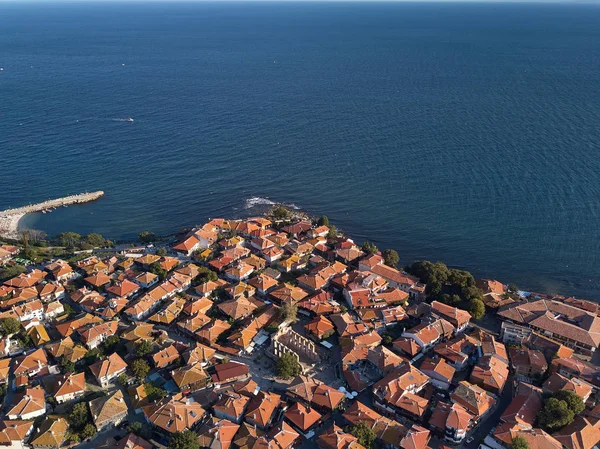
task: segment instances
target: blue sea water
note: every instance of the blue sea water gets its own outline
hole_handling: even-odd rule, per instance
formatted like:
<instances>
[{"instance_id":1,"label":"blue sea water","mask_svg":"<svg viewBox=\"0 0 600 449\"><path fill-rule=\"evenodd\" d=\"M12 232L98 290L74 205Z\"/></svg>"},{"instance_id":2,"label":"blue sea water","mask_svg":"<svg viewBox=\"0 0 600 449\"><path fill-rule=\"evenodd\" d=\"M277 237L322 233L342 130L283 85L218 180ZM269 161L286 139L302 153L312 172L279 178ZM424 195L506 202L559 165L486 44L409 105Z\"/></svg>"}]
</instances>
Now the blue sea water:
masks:
<instances>
[{"instance_id":1,"label":"blue sea water","mask_svg":"<svg viewBox=\"0 0 600 449\"><path fill-rule=\"evenodd\" d=\"M66 230L101 233L112 238L130 238L143 229L166 234L216 216L242 215L254 212L252 197L294 203L312 214L327 214L336 225L360 240L368 237L382 248L397 248L404 263L423 258L438 260L532 290L574 294L596 300L600 282L600 8L597 4L333 3L8 3L0 3L0 116L0 209L89 190L104 189L106 197L95 203L27 217L26 224L54 234Z\"/></svg>"}]
</instances>

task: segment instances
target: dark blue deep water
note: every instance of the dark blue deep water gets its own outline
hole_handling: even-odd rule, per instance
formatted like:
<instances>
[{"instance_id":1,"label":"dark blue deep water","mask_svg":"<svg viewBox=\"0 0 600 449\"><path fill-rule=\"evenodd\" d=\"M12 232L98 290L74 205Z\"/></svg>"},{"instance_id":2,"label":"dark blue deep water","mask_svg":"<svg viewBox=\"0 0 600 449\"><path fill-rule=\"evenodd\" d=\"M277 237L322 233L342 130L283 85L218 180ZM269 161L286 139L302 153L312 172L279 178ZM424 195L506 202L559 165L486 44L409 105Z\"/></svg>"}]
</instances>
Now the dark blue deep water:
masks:
<instances>
[{"instance_id":1,"label":"dark blue deep water","mask_svg":"<svg viewBox=\"0 0 600 449\"><path fill-rule=\"evenodd\" d=\"M166 234L212 217L251 214L249 198L261 197L295 204L313 214L327 214L336 225L360 240L368 237L381 247L396 247L404 263L421 258L439 260L533 290L575 294L596 300L600 284L600 8L597 4L239 3L80 3L74 4L0 3L0 124L0 209L88 190L104 189L107 197L96 203L26 218L26 224L54 233L70 229L81 233L96 231L113 238L127 238L144 229ZM133 124L119 120L133 116Z\"/></svg>"}]
</instances>

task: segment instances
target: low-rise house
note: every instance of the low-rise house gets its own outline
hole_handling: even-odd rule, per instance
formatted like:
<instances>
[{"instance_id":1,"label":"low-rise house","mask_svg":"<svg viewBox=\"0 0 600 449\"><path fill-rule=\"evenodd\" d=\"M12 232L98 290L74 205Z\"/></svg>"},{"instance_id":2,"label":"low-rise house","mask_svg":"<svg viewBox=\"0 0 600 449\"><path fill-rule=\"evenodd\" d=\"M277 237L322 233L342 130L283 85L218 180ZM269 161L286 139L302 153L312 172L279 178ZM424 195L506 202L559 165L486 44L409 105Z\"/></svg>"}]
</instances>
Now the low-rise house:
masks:
<instances>
[{"instance_id":1,"label":"low-rise house","mask_svg":"<svg viewBox=\"0 0 600 449\"><path fill-rule=\"evenodd\" d=\"M48 302L61 300L65 298L65 289L62 285L58 283L48 282L49 283L39 284L36 287L40 300L45 303Z\"/></svg>"},{"instance_id":2,"label":"low-rise house","mask_svg":"<svg viewBox=\"0 0 600 449\"><path fill-rule=\"evenodd\" d=\"M230 329L231 325L227 322L222 320L217 319L202 327L195 335L198 340L207 344L210 345L216 342L219 336L224 332Z\"/></svg>"},{"instance_id":3,"label":"low-rise house","mask_svg":"<svg viewBox=\"0 0 600 449\"><path fill-rule=\"evenodd\" d=\"M11 406L9 406L6 415L10 420L28 420L33 419L46 413L45 391L39 388L29 388L23 393L18 393L14 395Z\"/></svg>"},{"instance_id":4,"label":"low-rise house","mask_svg":"<svg viewBox=\"0 0 600 449\"><path fill-rule=\"evenodd\" d=\"M286 395L293 399L303 401L306 405L310 404L325 412L330 412L336 409L344 401L345 394L333 388L314 378L301 375L295 378L286 390Z\"/></svg>"},{"instance_id":5,"label":"low-rise house","mask_svg":"<svg viewBox=\"0 0 600 449\"><path fill-rule=\"evenodd\" d=\"M335 327L331 321L322 315L319 315L310 322L304 326L307 331L319 340L325 339L329 337L335 333Z\"/></svg>"},{"instance_id":6,"label":"low-rise house","mask_svg":"<svg viewBox=\"0 0 600 449\"><path fill-rule=\"evenodd\" d=\"M279 395L271 392L260 391L257 395L252 398L248 405L245 418L248 423L255 425L260 429L265 430L270 427L275 411L279 405L281 398Z\"/></svg>"},{"instance_id":7,"label":"low-rise house","mask_svg":"<svg viewBox=\"0 0 600 449\"><path fill-rule=\"evenodd\" d=\"M291 449L300 436L287 422L281 421L280 423L271 429L265 437L261 437L255 442L254 449Z\"/></svg>"},{"instance_id":8,"label":"low-rise house","mask_svg":"<svg viewBox=\"0 0 600 449\"><path fill-rule=\"evenodd\" d=\"M42 423L30 442L31 446L36 449L53 449L62 447L66 440L66 436L69 425L68 421L63 416L49 415Z\"/></svg>"},{"instance_id":9,"label":"low-rise house","mask_svg":"<svg viewBox=\"0 0 600 449\"><path fill-rule=\"evenodd\" d=\"M184 397L181 393L170 397L168 397L159 402L148 405L142 408L144 414L149 422L153 425L160 431L170 434L192 429L200 423L206 412L200 404L189 397Z\"/></svg>"},{"instance_id":10,"label":"low-rise house","mask_svg":"<svg viewBox=\"0 0 600 449\"><path fill-rule=\"evenodd\" d=\"M255 288L257 292L260 296L264 296L268 294L272 290L277 287L278 281L272 277L264 273L262 273L250 279L249 279L247 283Z\"/></svg>"},{"instance_id":11,"label":"low-rise house","mask_svg":"<svg viewBox=\"0 0 600 449\"><path fill-rule=\"evenodd\" d=\"M314 409L308 407L301 403L296 402L284 412L284 416L292 425L296 429L300 432L305 433L309 432L310 429L321 423L322 415Z\"/></svg>"},{"instance_id":12,"label":"low-rise house","mask_svg":"<svg viewBox=\"0 0 600 449\"><path fill-rule=\"evenodd\" d=\"M142 438L132 433L130 433L122 438L115 444L101 449L151 449L153 448L152 444L151 444Z\"/></svg>"},{"instance_id":13,"label":"low-rise house","mask_svg":"<svg viewBox=\"0 0 600 449\"><path fill-rule=\"evenodd\" d=\"M152 355L152 360L156 368L164 368L170 365L175 362L179 359L180 355L175 345L172 344Z\"/></svg>"},{"instance_id":14,"label":"low-rise house","mask_svg":"<svg viewBox=\"0 0 600 449\"><path fill-rule=\"evenodd\" d=\"M408 362L404 364L373 385L374 406L388 412L396 412L413 414L421 418L427 405L427 400L422 400L416 396L429 382L430 378ZM409 397L405 397L408 393Z\"/></svg>"},{"instance_id":15,"label":"low-rise house","mask_svg":"<svg viewBox=\"0 0 600 449\"><path fill-rule=\"evenodd\" d=\"M466 311L434 300L431 304L431 314L437 318L444 319L452 324L456 328L456 332L460 332L467 328L471 319L471 315Z\"/></svg>"},{"instance_id":16,"label":"low-rise house","mask_svg":"<svg viewBox=\"0 0 600 449\"><path fill-rule=\"evenodd\" d=\"M238 424L242 421L248 405L250 398L241 394L230 392L226 392L219 394L219 398L212 408L215 416L218 418L225 419Z\"/></svg>"},{"instance_id":17,"label":"low-rise house","mask_svg":"<svg viewBox=\"0 0 600 449\"><path fill-rule=\"evenodd\" d=\"M429 430L417 425L413 425L409 430L404 438L400 442L400 449L427 449L430 438L430 434Z\"/></svg>"},{"instance_id":18,"label":"low-rise house","mask_svg":"<svg viewBox=\"0 0 600 449\"><path fill-rule=\"evenodd\" d=\"M502 414L500 418L500 423L516 426L521 429L530 429L534 426L537 416L543 405L542 391L538 388L532 385L520 383L517 389L517 394Z\"/></svg>"},{"instance_id":19,"label":"low-rise house","mask_svg":"<svg viewBox=\"0 0 600 449\"><path fill-rule=\"evenodd\" d=\"M600 441L600 427L597 421L584 416L577 416L573 422L554 433L554 438L560 443L561 443L564 449L593 449Z\"/></svg>"},{"instance_id":20,"label":"low-rise house","mask_svg":"<svg viewBox=\"0 0 600 449\"><path fill-rule=\"evenodd\" d=\"M540 376L544 374L548 369L548 365L544 356L540 351L537 351L526 348L516 348L512 347L509 350L511 365L515 373L518 375L529 377Z\"/></svg>"},{"instance_id":21,"label":"low-rise house","mask_svg":"<svg viewBox=\"0 0 600 449\"><path fill-rule=\"evenodd\" d=\"M124 280L117 282L111 286L106 289L107 293L114 297L118 297L129 298L135 296L138 291L139 291L140 287L139 285L125 278Z\"/></svg>"},{"instance_id":22,"label":"low-rise house","mask_svg":"<svg viewBox=\"0 0 600 449\"><path fill-rule=\"evenodd\" d=\"M473 415L474 425L482 419L491 409L496 402L496 398L480 387L476 385L473 385L465 381L461 381L450 397L452 402L460 405Z\"/></svg>"},{"instance_id":23,"label":"low-rise house","mask_svg":"<svg viewBox=\"0 0 600 449\"><path fill-rule=\"evenodd\" d=\"M249 424L244 422L240 426L238 431L234 438L233 442L236 447L240 449L252 449L256 441L263 436L264 436L264 432Z\"/></svg>"},{"instance_id":24,"label":"low-rise house","mask_svg":"<svg viewBox=\"0 0 600 449\"><path fill-rule=\"evenodd\" d=\"M141 288L148 289L155 285L159 282L159 278L156 274L149 272L142 272L133 279Z\"/></svg>"},{"instance_id":25,"label":"low-rise house","mask_svg":"<svg viewBox=\"0 0 600 449\"><path fill-rule=\"evenodd\" d=\"M196 342L191 348L185 351L182 355L184 360L187 365L193 365L197 363L201 363L201 366L205 366L211 359L215 355L216 351L215 349L201 344Z\"/></svg>"},{"instance_id":26,"label":"low-rise house","mask_svg":"<svg viewBox=\"0 0 600 449\"><path fill-rule=\"evenodd\" d=\"M344 432L343 430L334 423L327 430L320 434L317 440L317 444L320 449L366 449L358 442L358 438L349 433Z\"/></svg>"},{"instance_id":27,"label":"low-rise house","mask_svg":"<svg viewBox=\"0 0 600 449\"><path fill-rule=\"evenodd\" d=\"M210 385L211 379L201 366L199 363L192 365L188 364L171 372L171 376L173 380L177 385L180 391L186 393L193 392L206 387Z\"/></svg>"},{"instance_id":28,"label":"low-rise house","mask_svg":"<svg viewBox=\"0 0 600 449\"><path fill-rule=\"evenodd\" d=\"M89 402L89 406L93 421L97 429L100 431L117 426L124 421L128 413L128 408L122 393L120 390L116 390L115 392L109 395L97 398Z\"/></svg>"},{"instance_id":29,"label":"low-rise house","mask_svg":"<svg viewBox=\"0 0 600 449\"><path fill-rule=\"evenodd\" d=\"M550 394L556 393L556 392L561 390L570 391L581 397L584 403L588 400L592 393L594 388L590 383L576 377L568 378L558 373L552 373L543 385L543 391Z\"/></svg>"},{"instance_id":30,"label":"low-rise house","mask_svg":"<svg viewBox=\"0 0 600 449\"><path fill-rule=\"evenodd\" d=\"M351 424L355 425L361 423L365 424L374 431L378 441L386 448L398 447L398 443L407 435L408 429L403 425L394 420L381 415L363 404L359 401L354 401L343 415L344 419Z\"/></svg>"},{"instance_id":31,"label":"low-rise house","mask_svg":"<svg viewBox=\"0 0 600 449\"><path fill-rule=\"evenodd\" d=\"M455 332L455 328L451 324L444 320L439 319L431 324L423 323L405 331L402 333L402 337L411 338L424 350L428 349L443 339L448 338Z\"/></svg>"},{"instance_id":32,"label":"low-rise house","mask_svg":"<svg viewBox=\"0 0 600 449\"><path fill-rule=\"evenodd\" d=\"M24 375L30 377L35 376L43 370L48 367L48 360L44 348L40 348L26 355L22 356L16 358L13 372L15 376Z\"/></svg>"},{"instance_id":33,"label":"low-rise house","mask_svg":"<svg viewBox=\"0 0 600 449\"><path fill-rule=\"evenodd\" d=\"M568 378L576 377L584 380L592 384L597 385L600 383L600 369L596 366L582 360L571 357L569 358L555 358L551 364L551 372L556 372Z\"/></svg>"},{"instance_id":34,"label":"low-rise house","mask_svg":"<svg viewBox=\"0 0 600 449\"><path fill-rule=\"evenodd\" d=\"M441 358L436 359L430 358L426 358L421 365L420 371L429 377L432 384L438 388L445 390L449 389L454 375L456 371L455 368L448 364L445 359Z\"/></svg>"},{"instance_id":35,"label":"low-rise house","mask_svg":"<svg viewBox=\"0 0 600 449\"><path fill-rule=\"evenodd\" d=\"M117 353L113 353L105 359L92 364L89 368L92 374L102 387L106 387L121 374L125 372L127 368L127 364L123 360Z\"/></svg>"},{"instance_id":36,"label":"low-rise house","mask_svg":"<svg viewBox=\"0 0 600 449\"><path fill-rule=\"evenodd\" d=\"M2 419L0 422L0 446L4 446L13 449L21 449L26 447L25 442L32 433L34 428L34 421L26 421Z\"/></svg>"},{"instance_id":37,"label":"low-rise house","mask_svg":"<svg viewBox=\"0 0 600 449\"><path fill-rule=\"evenodd\" d=\"M234 382L247 379L249 376L249 366L239 362L232 361L215 365L215 372L212 376L213 383L218 384L222 384Z\"/></svg>"},{"instance_id":38,"label":"low-rise house","mask_svg":"<svg viewBox=\"0 0 600 449\"><path fill-rule=\"evenodd\" d=\"M500 357L493 355L495 356L486 356L482 358L474 368L471 374L469 381L474 384L478 385L494 394L499 395L502 391L507 381L509 372L508 365Z\"/></svg>"},{"instance_id":39,"label":"low-rise house","mask_svg":"<svg viewBox=\"0 0 600 449\"><path fill-rule=\"evenodd\" d=\"M511 304L500 309L497 314L501 319L530 328L584 355L591 356L600 344L600 333L595 331L600 325L600 318L595 314L558 300L539 299L534 301Z\"/></svg>"},{"instance_id":40,"label":"low-rise house","mask_svg":"<svg viewBox=\"0 0 600 449\"><path fill-rule=\"evenodd\" d=\"M464 407L457 403L447 404L449 403L439 402L436 407L429 421L429 425L440 433L447 442L454 444L458 444L462 442L466 435L473 425L473 415L467 411Z\"/></svg>"},{"instance_id":41,"label":"low-rise house","mask_svg":"<svg viewBox=\"0 0 600 449\"><path fill-rule=\"evenodd\" d=\"M85 373L67 373L56 377L53 379L48 379L49 384L46 390L54 397L58 404L74 400L84 395L85 393Z\"/></svg>"},{"instance_id":42,"label":"low-rise house","mask_svg":"<svg viewBox=\"0 0 600 449\"><path fill-rule=\"evenodd\" d=\"M54 262L47 265L44 268L55 280L61 282L65 282L78 276L71 267L67 261L59 259Z\"/></svg>"},{"instance_id":43,"label":"low-rise house","mask_svg":"<svg viewBox=\"0 0 600 449\"><path fill-rule=\"evenodd\" d=\"M218 305L219 310L220 310L226 315L230 317L234 320L241 319L250 316L255 309L257 309L257 302L244 297L240 297L240 298L233 300L223 302Z\"/></svg>"},{"instance_id":44,"label":"low-rise house","mask_svg":"<svg viewBox=\"0 0 600 449\"><path fill-rule=\"evenodd\" d=\"M226 419L220 419L212 417L201 426L198 431L200 446L211 449L229 449L240 427L241 426Z\"/></svg>"},{"instance_id":45,"label":"low-rise house","mask_svg":"<svg viewBox=\"0 0 600 449\"><path fill-rule=\"evenodd\" d=\"M89 349L97 348L102 343L109 337L116 334L118 327L118 321L110 321L108 322L104 322L100 324L93 324L77 330L81 340Z\"/></svg>"}]
</instances>

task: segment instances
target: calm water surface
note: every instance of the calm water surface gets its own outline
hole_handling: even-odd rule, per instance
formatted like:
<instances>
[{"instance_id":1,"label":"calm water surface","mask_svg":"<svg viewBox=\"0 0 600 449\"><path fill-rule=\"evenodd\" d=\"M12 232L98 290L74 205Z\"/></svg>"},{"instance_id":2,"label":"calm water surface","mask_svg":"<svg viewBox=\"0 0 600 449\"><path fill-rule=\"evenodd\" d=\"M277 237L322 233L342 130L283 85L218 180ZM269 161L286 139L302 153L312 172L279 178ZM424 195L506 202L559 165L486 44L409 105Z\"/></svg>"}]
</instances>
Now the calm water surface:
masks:
<instances>
[{"instance_id":1,"label":"calm water surface","mask_svg":"<svg viewBox=\"0 0 600 449\"><path fill-rule=\"evenodd\" d=\"M335 224L360 240L368 237L382 248L397 248L404 263L421 258L439 260L533 290L572 293L596 300L600 282L600 5L523 4L414 4L354 3L294 4L168 3L138 4L4 4L0 4L0 121L0 209L88 190L104 189L106 197L96 203L28 217L25 224L56 233L65 230L100 233L113 238L128 238L145 229L166 234L212 217L251 214L254 197L293 203L313 214L327 214Z\"/></svg>"}]
</instances>

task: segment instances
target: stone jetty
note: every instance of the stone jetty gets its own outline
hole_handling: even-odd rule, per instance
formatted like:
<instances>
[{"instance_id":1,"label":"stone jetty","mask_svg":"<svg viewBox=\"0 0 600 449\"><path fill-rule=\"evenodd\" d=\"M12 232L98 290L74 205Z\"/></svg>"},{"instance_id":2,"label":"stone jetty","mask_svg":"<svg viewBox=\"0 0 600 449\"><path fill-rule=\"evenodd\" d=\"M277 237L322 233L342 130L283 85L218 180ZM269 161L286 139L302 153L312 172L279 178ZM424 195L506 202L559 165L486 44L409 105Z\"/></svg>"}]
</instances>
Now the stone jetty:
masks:
<instances>
[{"instance_id":1,"label":"stone jetty","mask_svg":"<svg viewBox=\"0 0 600 449\"><path fill-rule=\"evenodd\" d=\"M19 239L18 224L21 218L28 213L43 212L49 212L55 208L94 201L105 195L103 191L97 191L84 193L46 201L17 208L0 211L0 237L4 237L12 239Z\"/></svg>"}]
</instances>

